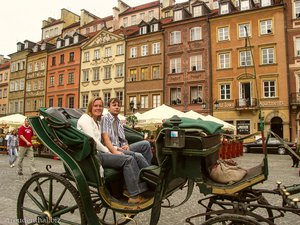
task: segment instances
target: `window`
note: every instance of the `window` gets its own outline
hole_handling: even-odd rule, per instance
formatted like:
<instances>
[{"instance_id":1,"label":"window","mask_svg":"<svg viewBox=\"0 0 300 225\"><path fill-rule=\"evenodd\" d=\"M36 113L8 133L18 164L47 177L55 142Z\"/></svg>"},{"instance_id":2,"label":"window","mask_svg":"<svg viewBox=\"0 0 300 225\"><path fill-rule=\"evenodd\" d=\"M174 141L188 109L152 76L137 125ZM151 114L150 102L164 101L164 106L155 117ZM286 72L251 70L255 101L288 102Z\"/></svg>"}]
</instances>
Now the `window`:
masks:
<instances>
[{"instance_id":1,"label":"window","mask_svg":"<svg viewBox=\"0 0 300 225\"><path fill-rule=\"evenodd\" d=\"M220 14L225 14L229 13L229 7L228 3L224 4L221 4L220 10Z\"/></svg>"},{"instance_id":2,"label":"window","mask_svg":"<svg viewBox=\"0 0 300 225\"><path fill-rule=\"evenodd\" d=\"M218 28L218 41L230 40L229 39L229 27L222 27Z\"/></svg>"},{"instance_id":3,"label":"window","mask_svg":"<svg viewBox=\"0 0 300 225\"><path fill-rule=\"evenodd\" d=\"M111 66L105 66L104 69L104 79L111 79Z\"/></svg>"},{"instance_id":4,"label":"window","mask_svg":"<svg viewBox=\"0 0 300 225\"><path fill-rule=\"evenodd\" d=\"M45 68L45 62L43 62L45 61L41 62L41 70L44 70Z\"/></svg>"},{"instance_id":5,"label":"window","mask_svg":"<svg viewBox=\"0 0 300 225\"><path fill-rule=\"evenodd\" d=\"M176 11L174 13L174 21L182 20L182 11L180 10Z\"/></svg>"},{"instance_id":6,"label":"window","mask_svg":"<svg viewBox=\"0 0 300 225\"><path fill-rule=\"evenodd\" d=\"M198 55L194 56L190 56L190 71L198 71L202 69L202 55Z\"/></svg>"},{"instance_id":7,"label":"window","mask_svg":"<svg viewBox=\"0 0 300 225\"><path fill-rule=\"evenodd\" d=\"M152 10L148 12L149 21L151 21L154 17L154 11Z\"/></svg>"},{"instance_id":8,"label":"window","mask_svg":"<svg viewBox=\"0 0 300 225\"><path fill-rule=\"evenodd\" d=\"M128 18L126 17L124 18L123 19L123 27L127 27L128 25Z\"/></svg>"},{"instance_id":9,"label":"window","mask_svg":"<svg viewBox=\"0 0 300 225\"><path fill-rule=\"evenodd\" d=\"M230 84L221 84L220 87L220 99L223 100L229 100L231 99L231 95Z\"/></svg>"},{"instance_id":10,"label":"window","mask_svg":"<svg viewBox=\"0 0 300 225\"><path fill-rule=\"evenodd\" d=\"M170 62L170 73L180 73L181 71L181 58L173 58L175 59L171 59Z\"/></svg>"},{"instance_id":11,"label":"window","mask_svg":"<svg viewBox=\"0 0 300 225\"><path fill-rule=\"evenodd\" d=\"M56 64L56 57L52 57L52 66L55 66Z\"/></svg>"},{"instance_id":12,"label":"window","mask_svg":"<svg viewBox=\"0 0 300 225\"><path fill-rule=\"evenodd\" d=\"M36 62L34 67L34 71L38 71L39 67L38 68L38 63Z\"/></svg>"},{"instance_id":13,"label":"window","mask_svg":"<svg viewBox=\"0 0 300 225\"><path fill-rule=\"evenodd\" d=\"M32 65L31 62L28 66L28 72L32 72Z\"/></svg>"},{"instance_id":14,"label":"window","mask_svg":"<svg viewBox=\"0 0 300 225\"><path fill-rule=\"evenodd\" d=\"M137 57L137 47L132 47L130 50L130 57L133 58Z\"/></svg>"},{"instance_id":15,"label":"window","mask_svg":"<svg viewBox=\"0 0 300 225\"><path fill-rule=\"evenodd\" d=\"M241 11L250 9L250 7L249 0L241 0L240 3L240 9Z\"/></svg>"},{"instance_id":16,"label":"window","mask_svg":"<svg viewBox=\"0 0 300 225\"><path fill-rule=\"evenodd\" d=\"M85 52L84 55L84 60L82 61L87 62L89 61L89 52Z\"/></svg>"},{"instance_id":17,"label":"window","mask_svg":"<svg viewBox=\"0 0 300 225\"><path fill-rule=\"evenodd\" d=\"M74 52L70 52L69 55L69 62L74 62Z\"/></svg>"},{"instance_id":18,"label":"window","mask_svg":"<svg viewBox=\"0 0 300 225\"><path fill-rule=\"evenodd\" d=\"M248 23L244 23L246 24L239 24L239 36L240 38L244 38L247 37L247 33L249 37L250 36L251 36L250 24Z\"/></svg>"},{"instance_id":19,"label":"window","mask_svg":"<svg viewBox=\"0 0 300 225\"><path fill-rule=\"evenodd\" d=\"M158 31L159 28L158 23L154 23L156 24L151 24L150 27L150 32L154 32Z\"/></svg>"},{"instance_id":20,"label":"window","mask_svg":"<svg viewBox=\"0 0 300 225\"><path fill-rule=\"evenodd\" d=\"M141 56L145 56L148 55L148 46L146 45L142 45L141 48Z\"/></svg>"},{"instance_id":21,"label":"window","mask_svg":"<svg viewBox=\"0 0 300 225\"><path fill-rule=\"evenodd\" d=\"M63 74L60 74L59 76L59 80L57 81L59 81L59 85L63 85Z\"/></svg>"},{"instance_id":22,"label":"window","mask_svg":"<svg viewBox=\"0 0 300 225\"><path fill-rule=\"evenodd\" d=\"M49 105L49 107L53 107L54 106L53 102L54 102L52 98L50 98L48 103Z\"/></svg>"},{"instance_id":23,"label":"window","mask_svg":"<svg viewBox=\"0 0 300 225\"><path fill-rule=\"evenodd\" d=\"M109 100L111 97L111 96L110 92L105 92L104 95L104 106L107 107L108 105Z\"/></svg>"},{"instance_id":24,"label":"window","mask_svg":"<svg viewBox=\"0 0 300 225\"><path fill-rule=\"evenodd\" d=\"M190 39L191 41L200 40L202 39L202 28L200 27L194 27L190 29Z\"/></svg>"},{"instance_id":25,"label":"window","mask_svg":"<svg viewBox=\"0 0 300 225\"><path fill-rule=\"evenodd\" d=\"M116 67L116 77L123 77L123 64L117 64Z\"/></svg>"},{"instance_id":26,"label":"window","mask_svg":"<svg viewBox=\"0 0 300 225\"><path fill-rule=\"evenodd\" d=\"M64 55L62 55L64 54L60 55L60 64L64 64Z\"/></svg>"},{"instance_id":27,"label":"window","mask_svg":"<svg viewBox=\"0 0 300 225\"><path fill-rule=\"evenodd\" d=\"M220 53L219 56L219 69L231 68L230 67L230 53Z\"/></svg>"},{"instance_id":28,"label":"window","mask_svg":"<svg viewBox=\"0 0 300 225\"><path fill-rule=\"evenodd\" d=\"M142 36L142 34L146 34L147 32L147 26L143 26L141 27L140 27L139 31L141 32L139 32Z\"/></svg>"},{"instance_id":29,"label":"window","mask_svg":"<svg viewBox=\"0 0 300 225\"><path fill-rule=\"evenodd\" d=\"M273 64L274 62L274 48L272 47L268 48L262 48L261 51L262 57L261 55L262 59L262 64Z\"/></svg>"},{"instance_id":30,"label":"window","mask_svg":"<svg viewBox=\"0 0 300 225\"><path fill-rule=\"evenodd\" d=\"M134 104L133 106L132 112L135 111L133 109L136 109L137 107L137 101L135 96L130 96L129 99L129 105L132 101ZM130 106L129 107L131 110Z\"/></svg>"},{"instance_id":31,"label":"window","mask_svg":"<svg viewBox=\"0 0 300 225\"><path fill-rule=\"evenodd\" d=\"M99 92L93 92L92 94L93 98L99 97L99 95L100 97Z\"/></svg>"},{"instance_id":32,"label":"window","mask_svg":"<svg viewBox=\"0 0 300 225\"><path fill-rule=\"evenodd\" d=\"M145 13L140 13L140 21L145 21Z\"/></svg>"},{"instance_id":33,"label":"window","mask_svg":"<svg viewBox=\"0 0 300 225\"><path fill-rule=\"evenodd\" d=\"M193 17L203 16L202 15L202 7L200 6L196 6L194 7L193 8Z\"/></svg>"},{"instance_id":34,"label":"window","mask_svg":"<svg viewBox=\"0 0 300 225\"><path fill-rule=\"evenodd\" d=\"M117 45L117 55L122 55L123 53L123 45Z\"/></svg>"},{"instance_id":35,"label":"window","mask_svg":"<svg viewBox=\"0 0 300 225\"><path fill-rule=\"evenodd\" d=\"M170 33L170 43L171 45L176 44L182 43L181 42L181 32L179 31L174 31Z\"/></svg>"},{"instance_id":36,"label":"window","mask_svg":"<svg viewBox=\"0 0 300 225\"><path fill-rule=\"evenodd\" d=\"M140 80L148 80L148 68L141 68L141 76Z\"/></svg>"},{"instance_id":37,"label":"window","mask_svg":"<svg viewBox=\"0 0 300 225\"><path fill-rule=\"evenodd\" d=\"M106 49L105 47L105 57L111 57L112 55L111 47L107 47Z\"/></svg>"},{"instance_id":38,"label":"window","mask_svg":"<svg viewBox=\"0 0 300 225\"><path fill-rule=\"evenodd\" d=\"M93 80L96 81L100 80L100 72L99 68L94 68L93 71Z\"/></svg>"},{"instance_id":39,"label":"window","mask_svg":"<svg viewBox=\"0 0 300 225\"><path fill-rule=\"evenodd\" d=\"M54 86L54 76L50 76L50 83L49 81L50 87L52 87Z\"/></svg>"},{"instance_id":40,"label":"window","mask_svg":"<svg viewBox=\"0 0 300 225\"><path fill-rule=\"evenodd\" d=\"M263 7L272 5L271 4L271 0L261 0L261 6Z\"/></svg>"},{"instance_id":41,"label":"window","mask_svg":"<svg viewBox=\"0 0 300 225\"><path fill-rule=\"evenodd\" d=\"M74 73L72 72L71 71L68 75L68 84L74 84Z\"/></svg>"},{"instance_id":42,"label":"window","mask_svg":"<svg viewBox=\"0 0 300 225\"><path fill-rule=\"evenodd\" d=\"M152 102L153 108L155 108L161 105L161 99L160 95L153 95L152 98Z\"/></svg>"},{"instance_id":43,"label":"window","mask_svg":"<svg viewBox=\"0 0 300 225\"><path fill-rule=\"evenodd\" d=\"M57 105L58 107L62 107L62 99L63 101L62 97L58 97L58 101Z\"/></svg>"},{"instance_id":44,"label":"window","mask_svg":"<svg viewBox=\"0 0 300 225\"><path fill-rule=\"evenodd\" d=\"M299 1L295 1L294 4L294 14L295 12L294 17L295 18L300 18L300 2Z\"/></svg>"},{"instance_id":45,"label":"window","mask_svg":"<svg viewBox=\"0 0 300 225\"><path fill-rule=\"evenodd\" d=\"M300 56L300 37L296 37L295 44L295 46L296 50L295 48L296 53L295 54L296 56Z\"/></svg>"},{"instance_id":46,"label":"window","mask_svg":"<svg viewBox=\"0 0 300 225\"><path fill-rule=\"evenodd\" d=\"M202 86L192 86L190 89L190 103L193 104L202 103Z\"/></svg>"},{"instance_id":47,"label":"window","mask_svg":"<svg viewBox=\"0 0 300 225\"><path fill-rule=\"evenodd\" d=\"M134 16L131 16L131 25L136 25L136 15L132 15Z\"/></svg>"},{"instance_id":48,"label":"window","mask_svg":"<svg viewBox=\"0 0 300 225\"><path fill-rule=\"evenodd\" d=\"M137 73L136 69L131 69L130 71L129 82L132 81L136 81L137 77Z\"/></svg>"},{"instance_id":49,"label":"window","mask_svg":"<svg viewBox=\"0 0 300 225\"><path fill-rule=\"evenodd\" d=\"M83 70L83 73L82 82L88 82L89 80L89 70Z\"/></svg>"},{"instance_id":50,"label":"window","mask_svg":"<svg viewBox=\"0 0 300 225\"><path fill-rule=\"evenodd\" d=\"M181 88L171 88L170 91L170 101L171 105L181 104Z\"/></svg>"},{"instance_id":51,"label":"window","mask_svg":"<svg viewBox=\"0 0 300 225\"><path fill-rule=\"evenodd\" d=\"M36 79L33 83L33 89L35 92L38 88L38 83Z\"/></svg>"},{"instance_id":52,"label":"window","mask_svg":"<svg viewBox=\"0 0 300 225\"><path fill-rule=\"evenodd\" d=\"M88 104L88 94L82 94L82 108L87 108Z\"/></svg>"},{"instance_id":53,"label":"window","mask_svg":"<svg viewBox=\"0 0 300 225\"><path fill-rule=\"evenodd\" d=\"M70 108L74 108L75 104L74 106L75 100L74 96L69 96L68 99L68 107Z\"/></svg>"},{"instance_id":54,"label":"window","mask_svg":"<svg viewBox=\"0 0 300 225\"><path fill-rule=\"evenodd\" d=\"M260 34L262 35L271 34L273 33L272 28L273 30L272 25L272 20L264 20L260 21Z\"/></svg>"},{"instance_id":55,"label":"window","mask_svg":"<svg viewBox=\"0 0 300 225\"><path fill-rule=\"evenodd\" d=\"M276 90L275 81L273 80L271 81L264 81L263 84L264 97L267 98L272 98L276 97Z\"/></svg>"},{"instance_id":56,"label":"window","mask_svg":"<svg viewBox=\"0 0 300 225\"><path fill-rule=\"evenodd\" d=\"M94 50L94 60L96 60L100 59L100 53L99 49L95 49L97 50Z\"/></svg>"},{"instance_id":57,"label":"window","mask_svg":"<svg viewBox=\"0 0 300 225\"><path fill-rule=\"evenodd\" d=\"M7 98L7 89L5 88L3 92L3 98Z\"/></svg>"},{"instance_id":58,"label":"window","mask_svg":"<svg viewBox=\"0 0 300 225\"><path fill-rule=\"evenodd\" d=\"M247 66L252 66L252 60L251 51L241 51L240 54L240 67Z\"/></svg>"},{"instance_id":59,"label":"window","mask_svg":"<svg viewBox=\"0 0 300 225\"><path fill-rule=\"evenodd\" d=\"M142 109L147 108L149 108L148 101L148 96L141 96L141 107Z\"/></svg>"},{"instance_id":60,"label":"window","mask_svg":"<svg viewBox=\"0 0 300 225\"><path fill-rule=\"evenodd\" d=\"M153 66L152 71L152 79L159 79L160 77L160 67L158 66Z\"/></svg>"},{"instance_id":61,"label":"window","mask_svg":"<svg viewBox=\"0 0 300 225\"><path fill-rule=\"evenodd\" d=\"M121 102L122 104L123 102L123 91L116 91L116 96Z\"/></svg>"},{"instance_id":62,"label":"window","mask_svg":"<svg viewBox=\"0 0 300 225\"><path fill-rule=\"evenodd\" d=\"M44 80L42 79L40 80L39 81L39 89L44 89Z\"/></svg>"},{"instance_id":63,"label":"window","mask_svg":"<svg viewBox=\"0 0 300 225\"><path fill-rule=\"evenodd\" d=\"M157 43L152 43L152 54L159 54L160 52L160 42L155 42Z\"/></svg>"}]
</instances>

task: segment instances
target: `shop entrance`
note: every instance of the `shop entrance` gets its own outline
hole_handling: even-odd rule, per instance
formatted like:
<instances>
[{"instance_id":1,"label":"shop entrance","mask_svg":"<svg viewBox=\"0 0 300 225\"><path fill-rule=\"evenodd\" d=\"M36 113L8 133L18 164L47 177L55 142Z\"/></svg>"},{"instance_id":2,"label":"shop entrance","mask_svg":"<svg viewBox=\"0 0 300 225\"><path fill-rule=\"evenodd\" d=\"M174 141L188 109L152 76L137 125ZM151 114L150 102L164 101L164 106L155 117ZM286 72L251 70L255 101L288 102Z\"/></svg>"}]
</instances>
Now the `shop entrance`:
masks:
<instances>
[{"instance_id":1,"label":"shop entrance","mask_svg":"<svg viewBox=\"0 0 300 225\"><path fill-rule=\"evenodd\" d=\"M271 119L271 131L275 133L280 137L283 138L283 122L281 118L279 117L275 117Z\"/></svg>"}]
</instances>

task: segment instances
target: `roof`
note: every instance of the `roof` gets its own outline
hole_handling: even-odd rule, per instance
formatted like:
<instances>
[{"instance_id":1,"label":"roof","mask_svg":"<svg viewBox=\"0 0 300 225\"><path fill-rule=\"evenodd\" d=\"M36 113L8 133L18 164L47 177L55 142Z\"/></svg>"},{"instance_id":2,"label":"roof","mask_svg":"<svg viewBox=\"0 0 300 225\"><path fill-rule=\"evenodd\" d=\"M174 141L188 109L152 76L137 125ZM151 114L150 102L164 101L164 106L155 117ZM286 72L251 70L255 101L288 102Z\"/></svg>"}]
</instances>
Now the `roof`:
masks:
<instances>
[{"instance_id":1,"label":"roof","mask_svg":"<svg viewBox=\"0 0 300 225\"><path fill-rule=\"evenodd\" d=\"M0 71L2 69L6 69L10 67L10 62L6 62L1 64L0 65Z\"/></svg>"},{"instance_id":2,"label":"roof","mask_svg":"<svg viewBox=\"0 0 300 225\"><path fill-rule=\"evenodd\" d=\"M120 15L118 16L125 15L139 11L140 11L151 8L158 7L160 6L160 1L156 1L152 2L136 6L137 7L131 7L122 13L118 14Z\"/></svg>"},{"instance_id":3,"label":"roof","mask_svg":"<svg viewBox=\"0 0 300 225\"><path fill-rule=\"evenodd\" d=\"M72 24L71 24L63 29L64 30L74 27L75 27L80 25L80 22L76 22Z\"/></svg>"},{"instance_id":4,"label":"roof","mask_svg":"<svg viewBox=\"0 0 300 225\"><path fill-rule=\"evenodd\" d=\"M139 27L138 25L134 25L134 26L127 27L125 28L121 27L121 28L113 32L115 34L128 36L132 35L137 32L139 31Z\"/></svg>"}]
</instances>

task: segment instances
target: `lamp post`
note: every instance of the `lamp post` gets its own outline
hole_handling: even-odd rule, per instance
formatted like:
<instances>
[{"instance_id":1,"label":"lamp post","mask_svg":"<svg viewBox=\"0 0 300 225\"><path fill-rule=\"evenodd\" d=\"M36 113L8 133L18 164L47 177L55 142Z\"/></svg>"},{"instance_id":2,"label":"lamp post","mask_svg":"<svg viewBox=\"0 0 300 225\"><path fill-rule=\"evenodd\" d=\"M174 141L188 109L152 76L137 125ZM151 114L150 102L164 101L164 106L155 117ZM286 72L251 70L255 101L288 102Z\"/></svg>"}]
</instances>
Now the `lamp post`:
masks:
<instances>
[{"instance_id":1,"label":"lamp post","mask_svg":"<svg viewBox=\"0 0 300 225\"><path fill-rule=\"evenodd\" d=\"M219 106L219 102L217 100L214 102L214 106L216 110Z\"/></svg>"}]
</instances>

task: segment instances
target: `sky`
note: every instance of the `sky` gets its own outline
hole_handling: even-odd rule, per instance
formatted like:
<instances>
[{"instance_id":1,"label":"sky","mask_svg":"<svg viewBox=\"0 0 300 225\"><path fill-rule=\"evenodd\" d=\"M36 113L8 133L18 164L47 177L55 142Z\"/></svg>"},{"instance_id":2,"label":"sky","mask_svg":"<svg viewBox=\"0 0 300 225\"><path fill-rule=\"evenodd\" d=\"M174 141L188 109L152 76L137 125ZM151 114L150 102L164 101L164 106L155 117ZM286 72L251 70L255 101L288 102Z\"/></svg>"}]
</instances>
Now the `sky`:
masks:
<instances>
[{"instance_id":1,"label":"sky","mask_svg":"<svg viewBox=\"0 0 300 225\"><path fill-rule=\"evenodd\" d=\"M55 19L60 19L61 8L65 8L79 16L82 8L99 17L104 17L112 15L112 8L117 6L117 0L9 0L0 6L0 55L4 55L4 57L9 58L8 55L17 51L17 43L27 40L35 42L40 41L42 32L41 33L42 21L47 20L49 16ZM131 7L154 1L155 0L122 0ZM178 0L175 3L183 2L184 1Z\"/></svg>"}]
</instances>

